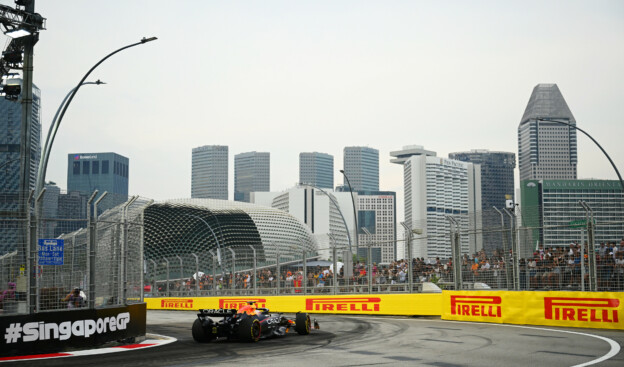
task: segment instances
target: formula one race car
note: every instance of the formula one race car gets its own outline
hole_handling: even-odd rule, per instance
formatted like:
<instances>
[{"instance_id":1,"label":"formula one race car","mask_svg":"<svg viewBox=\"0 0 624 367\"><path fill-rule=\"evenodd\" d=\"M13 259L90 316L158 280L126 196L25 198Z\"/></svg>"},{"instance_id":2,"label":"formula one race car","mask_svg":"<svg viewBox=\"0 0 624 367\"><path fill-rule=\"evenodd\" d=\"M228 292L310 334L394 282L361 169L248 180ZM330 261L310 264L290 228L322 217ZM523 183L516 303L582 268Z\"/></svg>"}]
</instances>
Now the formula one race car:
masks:
<instances>
[{"instance_id":1,"label":"formula one race car","mask_svg":"<svg viewBox=\"0 0 624 367\"><path fill-rule=\"evenodd\" d=\"M286 335L292 327L299 335L310 335L311 325L310 316L306 313L297 313L294 320L284 317L281 313L275 314L270 314L268 309L256 307L255 302L249 302L239 309L200 309L198 315L192 326L192 337L197 342L206 343L221 337L226 337L230 340L239 340L247 342L253 342L269 337ZM218 322L213 321L210 317L224 317ZM314 327L318 329L318 323L314 319Z\"/></svg>"}]
</instances>

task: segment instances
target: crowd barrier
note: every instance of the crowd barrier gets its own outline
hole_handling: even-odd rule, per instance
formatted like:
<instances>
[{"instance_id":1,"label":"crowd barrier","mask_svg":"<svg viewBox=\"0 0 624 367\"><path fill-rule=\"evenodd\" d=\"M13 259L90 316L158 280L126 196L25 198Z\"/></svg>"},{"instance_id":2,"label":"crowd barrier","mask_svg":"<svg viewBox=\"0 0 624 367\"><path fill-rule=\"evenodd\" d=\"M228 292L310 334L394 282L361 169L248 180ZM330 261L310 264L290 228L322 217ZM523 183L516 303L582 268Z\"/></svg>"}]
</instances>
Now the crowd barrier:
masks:
<instances>
[{"instance_id":1,"label":"crowd barrier","mask_svg":"<svg viewBox=\"0 0 624 367\"><path fill-rule=\"evenodd\" d=\"M622 292L565 292L459 291L443 291L442 293L426 294L369 294L330 296L313 295L307 296L211 297L146 298L147 309L156 310L188 310L230 308L237 308L249 301L255 301L259 307L265 307L274 312L294 313L298 312L344 314L394 315L413 316L438 316L446 320L571 327L615 329L624 330L624 306Z\"/></svg>"}]
</instances>

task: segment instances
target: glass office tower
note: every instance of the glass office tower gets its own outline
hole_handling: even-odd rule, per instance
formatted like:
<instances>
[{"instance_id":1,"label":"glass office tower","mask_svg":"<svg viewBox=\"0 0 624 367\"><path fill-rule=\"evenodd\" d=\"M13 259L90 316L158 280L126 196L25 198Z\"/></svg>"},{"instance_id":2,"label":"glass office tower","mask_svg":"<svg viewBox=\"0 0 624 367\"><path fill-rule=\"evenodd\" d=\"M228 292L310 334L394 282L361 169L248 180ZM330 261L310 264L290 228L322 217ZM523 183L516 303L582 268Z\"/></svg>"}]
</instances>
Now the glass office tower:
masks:
<instances>
[{"instance_id":1,"label":"glass office tower","mask_svg":"<svg viewBox=\"0 0 624 367\"><path fill-rule=\"evenodd\" d=\"M191 198L208 198L226 200L228 199L228 146L210 145L194 148L192 151L192 167L191 190Z\"/></svg>"},{"instance_id":2,"label":"glass office tower","mask_svg":"<svg viewBox=\"0 0 624 367\"><path fill-rule=\"evenodd\" d=\"M353 191L379 191L379 150L367 147L344 147L344 168L345 174L348 178ZM348 184L345 178L343 183L346 187Z\"/></svg>"},{"instance_id":3,"label":"glass office tower","mask_svg":"<svg viewBox=\"0 0 624 367\"><path fill-rule=\"evenodd\" d=\"M250 202L250 192L266 192L270 191L270 153L266 152L257 152L248 152L235 155L234 201Z\"/></svg>"},{"instance_id":4,"label":"glass office tower","mask_svg":"<svg viewBox=\"0 0 624 367\"><path fill-rule=\"evenodd\" d=\"M299 182L313 185L317 187L330 189L334 189L334 160L333 156L325 153L313 152L304 152L299 154Z\"/></svg>"}]
</instances>

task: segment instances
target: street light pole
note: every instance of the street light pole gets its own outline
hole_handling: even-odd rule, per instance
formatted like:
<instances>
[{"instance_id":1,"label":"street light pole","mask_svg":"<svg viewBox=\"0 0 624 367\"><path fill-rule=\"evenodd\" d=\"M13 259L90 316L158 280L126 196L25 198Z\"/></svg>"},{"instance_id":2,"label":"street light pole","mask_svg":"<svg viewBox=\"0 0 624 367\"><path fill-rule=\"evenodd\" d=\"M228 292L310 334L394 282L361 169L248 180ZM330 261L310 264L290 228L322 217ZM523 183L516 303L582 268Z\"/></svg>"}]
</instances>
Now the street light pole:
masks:
<instances>
[{"instance_id":1,"label":"street light pole","mask_svg":"<svg viewBox=\"0 0 624 367\"><path fill-rule=\"evenodd\" d=\"M60 121L57 119L61 110L65 105L70 96L75 91L76 87L70 90L61 103L51 123L40 159L36 181L36 192L39 193L42 191L45 184L45 178L47 170L47 166L52 145L60 124ZM97 85L106 84L98 79L96 82L85 82L80 85L89 85L93 84Z\"/></svg>"},{"instance_id":2,"label":"street light pole","mask_svg":"<svg viewBox=\"0 0 624 367\"><path fill-rule=\"evenodd\" d=\"M353 193L353 190L349 180L344 170L340 170L341 174L342 173L346 180L350 190L353 207L354 215L354 234L356 250L356 258L359 264L359 250L358 231L358 227L357 212L356 205Z\"/></svg>"},{"instance_id":3,"label":"street light pole","mask_svg":"<svg viewBox=\"0 0 624 367\"><path fill-rule=\"evenodd\" d=\"M349 251L352 251L352 245L351 238L346 221L342 212L338 204L332 196L328 193L319 187L316 186L308 183L299 183L300 186L308 186L318 190L328 197L330 200L334 205L338 211L343 221L348 240L349 244ZM345 276L347 275L346 273Z\"/></svg>"},{"instance_id":4,"label":"street light pole","mask_svg":"<svg viewBox=\"0 0 624 367\"><path fill-rule=\"evenodd\" d=\"M222 277L225 276L221 259L221 246L220 244L217 236L210 225L202 218L201 217L190 214L183 214L183 215L191 217L198 219L203 222L206 226L211 232L216 242L217 246L217 257L218 263L221 269Z\"/></svg>"},{"instance_id":5,"label":"street light pole","mask_svg":"<svg viewBox=\"0 0 624 367\"><path fill-rule=\"evenodd\" d=\"M114 51L103 58L92 67L83 77L75 88L71 92L69 97L64 105L56 124L55 134L62 121L68 107L71 103L76 94L82 85L84 85L87 78L91 73L95 69L106 60L112 56L124 50L135 46L140 45L153 41L157 39L156 37L151 37L149 38L144 38L140 41L123 47ZM42 170L40 166L40 172L42 172L42 176L37 178L38 185L41 185L42 189L45 178L45 173L48 168L44 166ZM48 153L52 148L53 138L48 148ZM45 163L47 167L47 158ZM37 190L40 190L38 186Z\"/></svg>"},{"instance_id":6,"label":"street light pole","mask_svg":"<svg viewBox=\"0 0 624 367\"><path fill-rule=\"evenodd\" d=\"M598 142L590 135L585 131L574 124L571 124L567 122L555 119L545 118L539 118L539 117L534 120L538 121L549 122L553 122L565 125L573 128L581 132L592 140L599 148L607 158L615 171L619 179L621 185L621 189L624 190L624 181L619 171L614 163L611 158Z\"/></svg>"}]
</instances>

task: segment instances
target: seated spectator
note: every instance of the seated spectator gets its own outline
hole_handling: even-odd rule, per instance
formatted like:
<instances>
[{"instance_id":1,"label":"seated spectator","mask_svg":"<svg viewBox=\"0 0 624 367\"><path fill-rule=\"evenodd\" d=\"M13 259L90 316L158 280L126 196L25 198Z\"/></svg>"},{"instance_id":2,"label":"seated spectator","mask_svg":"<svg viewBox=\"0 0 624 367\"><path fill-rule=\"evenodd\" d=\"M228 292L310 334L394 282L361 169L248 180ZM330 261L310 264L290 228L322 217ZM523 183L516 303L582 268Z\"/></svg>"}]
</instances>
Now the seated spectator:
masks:
<instances>
[{"instance_id":1,"label":"seated spectator","mask_svg":"<svg viewBox=\"0 0 624 367\"><path fill-rule=\"evenodd\" d=\"M71 309L76 308L84 307L85 305L84 299L81 295L80 288L75 288L74 290L65 297L64 301L67 302L67 308Z\"/></svg>"},{"instance_id":2,"label":"seated spectator","mask_svg":"<svg viewBox=\"0 0 624 367\"><path fill-rule=\"evenodd\" d=\"M8 282L8 288L1 293L3 294L0 294L0 309L4 309L4 302L8 301L15 300L15 293L16 283L12 282Z\"/></svg>"}]
</instances>

